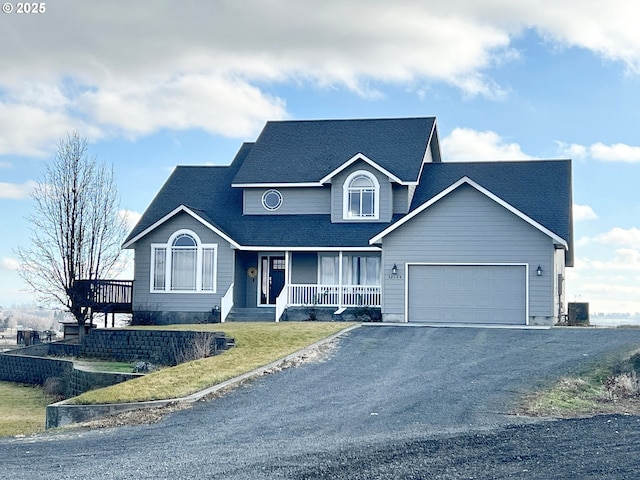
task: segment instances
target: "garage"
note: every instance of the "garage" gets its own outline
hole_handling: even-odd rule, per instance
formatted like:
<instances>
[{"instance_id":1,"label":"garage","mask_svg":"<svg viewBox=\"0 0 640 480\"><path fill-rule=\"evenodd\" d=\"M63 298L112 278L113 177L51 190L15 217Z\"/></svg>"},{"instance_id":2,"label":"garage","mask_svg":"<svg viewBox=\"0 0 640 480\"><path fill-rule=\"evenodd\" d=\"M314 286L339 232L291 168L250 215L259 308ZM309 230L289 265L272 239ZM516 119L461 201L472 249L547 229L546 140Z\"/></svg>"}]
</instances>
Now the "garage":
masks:
<instances>
[{"instance_id":1,"label":"garage","mask_svg":"<svg viewBox=\"0 0 640 480\"><path fill-rule=\"evenodd\" d=\"M408 269L407 294L408 322L525 325L527 320L527 289L526 264L501 264L409 264Z\"/></svg>"}]
</instances>

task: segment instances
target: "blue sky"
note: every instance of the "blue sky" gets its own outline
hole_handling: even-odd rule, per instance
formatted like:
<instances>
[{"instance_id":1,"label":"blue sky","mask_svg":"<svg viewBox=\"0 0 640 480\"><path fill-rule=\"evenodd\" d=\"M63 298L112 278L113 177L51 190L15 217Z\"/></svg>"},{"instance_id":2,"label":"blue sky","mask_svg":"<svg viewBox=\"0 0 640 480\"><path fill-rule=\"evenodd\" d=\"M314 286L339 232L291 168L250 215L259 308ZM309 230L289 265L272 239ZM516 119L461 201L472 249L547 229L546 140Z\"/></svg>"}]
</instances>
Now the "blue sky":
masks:
<instances>
[{"instance_id":1,"label":"blue sky","mask_svg":"<svg viewBox=\"0 0 640 480\"><path fill-rule=\"evenodd\" d=\"M109 1L60 0L46 3L44 14L0 13L0 195L0 306L33 302L33 297L19 278L15 248L29 243L29 226L25 218L33 208L29 192L54 154L58 140L74 129L89 140L91 153L115 167L123 207L134 220L146 207L176 164L228 164L243 141L253 141L267 120L290 119L437 116L444 160L507 160L535 158L573 158L576 267L568 271L567 299L590 302L592 312L640 312L640 52L639 7L627 0L598 1L586 0L453 0L446 2L398 0L255 1Z\"/></svg>"}]
</instances>

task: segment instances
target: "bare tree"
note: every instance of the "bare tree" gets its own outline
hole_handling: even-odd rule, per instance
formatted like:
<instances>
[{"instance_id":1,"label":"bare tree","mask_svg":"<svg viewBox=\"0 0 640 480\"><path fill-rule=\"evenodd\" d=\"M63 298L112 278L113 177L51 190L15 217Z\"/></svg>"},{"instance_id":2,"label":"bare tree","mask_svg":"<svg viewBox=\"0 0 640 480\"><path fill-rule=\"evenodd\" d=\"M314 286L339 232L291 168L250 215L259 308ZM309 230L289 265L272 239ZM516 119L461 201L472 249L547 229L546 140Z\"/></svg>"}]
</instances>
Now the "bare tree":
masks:
<instances>
[{"instance_id":1,"label":"bare tree","mask_svg":"<svg viewBox=\"0 0 640 480\"><path fill-rule=\"evenodd\" d=\"M45 174L31 194L35 204L35 212L28 217L31 227L31 247L16 250L22 264L21 276L42 300L60 304L74 316L80 327L80 336L84 330L83 326L92 316L91 309L81 305L77 290L73 288L76 280L92 280L105 278L116 273L121 250L120 246L126 233L125 219L119 215L119 201L113 168L100 163L88 153L87 141L74 131L60 140L55 158L46 168Z\"/></svg>"}]
</instances>

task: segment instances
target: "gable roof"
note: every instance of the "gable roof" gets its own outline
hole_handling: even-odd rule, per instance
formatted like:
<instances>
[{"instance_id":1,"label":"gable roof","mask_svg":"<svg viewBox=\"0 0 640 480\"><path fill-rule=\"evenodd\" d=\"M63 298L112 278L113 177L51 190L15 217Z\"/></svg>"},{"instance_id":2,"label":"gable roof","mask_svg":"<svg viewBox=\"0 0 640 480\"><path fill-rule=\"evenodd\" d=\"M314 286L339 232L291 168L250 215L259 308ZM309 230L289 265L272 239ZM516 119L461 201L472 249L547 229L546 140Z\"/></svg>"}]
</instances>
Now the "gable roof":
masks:
<instances>
[{"instance_id":1,"label":"gable roof","mask_svg":"<svg viewBox=\"0 0 640 480\"><path fill-rule=\"evenodd\" d=\"M419 186L416 189L408 216L430 204L440 195L445 194L462 179L500 203L529 222L538 226L563 240L568 247L567 264L573 266L573 238L571 164L571 160L540 160L534 161L462 162L425 163ZM397 226L393 225L374 237L377 240L393 229Z\"/></svg>"},{"instance_id":2,"label":"gable roof","mask_svg":"<svg viewBox=\"0 0 640 480\"><path fill-rule=\"evenodd\" d=\"M417 118L358 119L354 120L273 121L267 123L233 180L233 186L300 184L313 184L320 185L321 181L340 169L344 164L360 154L376 164L382 171L386 171L404 182L416 182L431 139L437 143L436 122L435 117ZM440 161L439 155L434 161ZM434 150L439 153L439 147Z\"/></svg>"},{"instance_id":3,"label":"gable roof","mask_svg":"<svg viewBox=\"0 0 640 480\"><path fill-rule=\"evenodd\" d=\"M249 151L253 148L253 144L243 144L232 164L228 166L180 166L176 167L125 241L122 247L129 248L137 241L166 221L178 214L188 214L230 242L234 247L243 249L284 247L292 249L309 247L331 249L379 249L379 247L369 247L368 239L380 231L382 223L331 223L331 215L242 215L243 194L241 189L231 187L231 182Z\"/></svg>"},{"instance_id":4,"label":"gable roof","mask_svg":"<svg viewBox=\"0 0 640 480\"><path fill-rule=\"evenodd\" d=\"M568 246L567 266L573 265L571 160L514 161L510 162L440 162L439 153L432 163L422 163L424 152L420 153L420 161L410 162L399 161L394 165L390 158L387 165L380 162L385 146L378 143L377 157L369 162L360 155L350 156L334 152L335 166L306 161L305 165L315 172L314 185L323 178L318 172L323 171L327 175L341 170L345 164L361 159L374 168L383 169L406 181L414 174L420 181L414 193L408 215L394 215L390 223L364 222L332 223L330 214L298 215L243 215L243 189L231 186L244 172L283 172L288 179L308 180L312 177L300 177L300 162L295 161L296 156L283 153L282 160L273 169L269 162L273 155L253 155L263 135L257 142L243 144L230 166L177 166L125 241L124 248L128 248L158 226L178 214L189 215L229 241L234 248L251 249L341 249L381 249L371 245L370 240L378 239L408 220L414 215L463 183L469 184L552 237L557 243ZM303 129L316 130L309 124L321 124L320 129L334 130L340 125L347 126L342 130L356 129L350 125L360 122L378 128L384 123L397 129L402 125L414 127L413 133L430 126L432 135L432 148L438 149L434 118L424 119L408 119L406 124L399 119L381 120L352 120L297 122L270 122L288 132L292 124L301 124ZM271 140L259 146L263 151ZM402 152L404 148L394 148L395 153ZM258 159L266 163L257 166ZM287 144L276 142L280 148ZM293 163L286 165L284 159ZM294 151L301 151L294 145Z\"/></svg>"}]
</instances>

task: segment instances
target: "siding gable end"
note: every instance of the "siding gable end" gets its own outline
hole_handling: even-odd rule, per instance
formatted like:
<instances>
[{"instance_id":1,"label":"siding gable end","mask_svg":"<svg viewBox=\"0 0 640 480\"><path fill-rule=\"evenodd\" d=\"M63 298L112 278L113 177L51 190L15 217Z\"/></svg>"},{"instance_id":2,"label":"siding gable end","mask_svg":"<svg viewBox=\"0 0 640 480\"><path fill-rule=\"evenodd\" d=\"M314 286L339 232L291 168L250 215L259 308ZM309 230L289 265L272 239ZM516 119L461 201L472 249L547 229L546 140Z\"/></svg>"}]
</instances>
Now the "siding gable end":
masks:
<instances>
[{"instance_id":1,"label":"siding gable end","mask_svg":"<svg viewBox=\"0 0 640 480\"><path fill-rule=\"evenodd\" d=\"M381 243L384 237L423 211L427 209L457 189L462 185L468 185L472 187L539 230L554 240L554 241L568 250L569 246L567 241L556 234L491 192L469 178L465 176L417 208L407 215L369 240L370 245Z\"/></svg>"}]
</instances>

